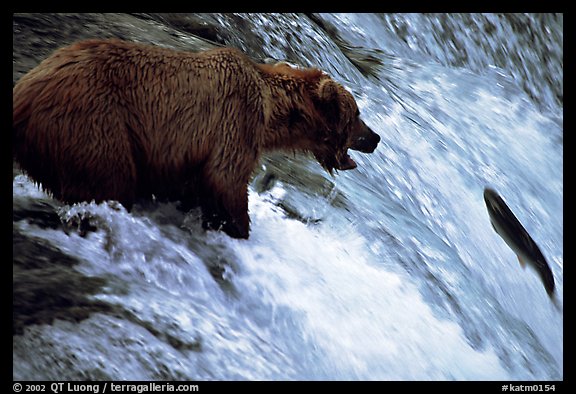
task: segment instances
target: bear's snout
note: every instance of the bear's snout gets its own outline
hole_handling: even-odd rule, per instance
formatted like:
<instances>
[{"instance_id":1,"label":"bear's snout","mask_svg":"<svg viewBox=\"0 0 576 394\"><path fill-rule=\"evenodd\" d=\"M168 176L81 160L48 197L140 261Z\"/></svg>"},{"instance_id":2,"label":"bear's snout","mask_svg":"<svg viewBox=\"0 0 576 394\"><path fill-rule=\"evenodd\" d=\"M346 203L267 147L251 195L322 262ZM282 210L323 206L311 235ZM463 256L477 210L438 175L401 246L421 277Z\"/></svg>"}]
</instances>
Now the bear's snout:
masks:
<instances>
[{"instance_id":1,"label":"bear's snout","mask_svg":"<svg viewBox=\"0 0 576 394\"><path fill-rule=\"evenodd\" d=\"M355 137L352 142L350 149L362 152L363 153L370 153L374 152L377 146L380 141L380 136L369 128L362 120L359 121L360 125L357 133L355 133Z\"/></svg>"}]
</instances>

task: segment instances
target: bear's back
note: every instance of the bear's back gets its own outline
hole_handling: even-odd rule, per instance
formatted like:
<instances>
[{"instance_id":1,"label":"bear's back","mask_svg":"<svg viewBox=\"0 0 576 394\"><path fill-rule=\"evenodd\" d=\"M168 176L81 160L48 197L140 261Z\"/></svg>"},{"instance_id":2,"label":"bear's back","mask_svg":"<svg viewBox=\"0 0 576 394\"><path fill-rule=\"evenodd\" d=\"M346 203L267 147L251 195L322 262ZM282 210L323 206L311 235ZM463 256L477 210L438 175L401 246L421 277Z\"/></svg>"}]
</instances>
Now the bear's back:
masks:
<instances>
[{"instance_id":1,"label":"bear's back","mask_svg":"<svg viewBox=\"0 0 576 394\"><path fill-rule=\"evenodd\" d=\"M250 59L236 49L222 48L197 53L174 50L113 39L109 40L87 40L59 49L18 81L13 90L13 155L29 175L58 198L68 202L115 199L129 206L141 192L159 194L172 187L178 188L189 174L212 154L216 147L229 147L225 141L250 139L261 112L259 73ZM250 131L245 135L229 135L232 128Z\"/></svg>"}]
</instances>

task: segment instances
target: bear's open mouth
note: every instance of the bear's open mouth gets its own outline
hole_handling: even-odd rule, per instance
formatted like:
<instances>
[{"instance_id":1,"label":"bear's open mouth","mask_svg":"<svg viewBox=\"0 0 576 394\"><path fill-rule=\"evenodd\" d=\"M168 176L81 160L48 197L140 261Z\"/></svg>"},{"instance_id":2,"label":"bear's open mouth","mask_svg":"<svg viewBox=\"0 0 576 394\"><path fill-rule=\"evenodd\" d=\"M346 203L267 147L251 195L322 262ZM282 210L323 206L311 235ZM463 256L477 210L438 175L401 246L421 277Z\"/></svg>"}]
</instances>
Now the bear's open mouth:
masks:
<instances>
[{"instance_id":1,"label":"bear's open mouth","mask_svg":"<svg viewBox=\"0 0 576 394\"><path fill-rule=\"evenodd\" d=\"M337 169L340 170L349 170L357 168L357 164L350 156L347 152L344 152L338 163L338 165Z\"/></svg>"}]
</instances>

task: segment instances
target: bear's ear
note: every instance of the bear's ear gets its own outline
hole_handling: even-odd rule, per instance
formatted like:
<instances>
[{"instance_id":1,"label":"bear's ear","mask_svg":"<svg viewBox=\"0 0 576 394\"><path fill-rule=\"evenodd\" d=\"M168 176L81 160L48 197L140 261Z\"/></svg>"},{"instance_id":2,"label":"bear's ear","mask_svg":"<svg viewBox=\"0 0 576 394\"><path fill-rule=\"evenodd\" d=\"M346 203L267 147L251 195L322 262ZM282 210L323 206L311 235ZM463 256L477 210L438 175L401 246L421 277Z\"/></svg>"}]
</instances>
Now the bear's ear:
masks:
<instances>
[{"instance_id":1,"label":"bear's ear","mask_svg":"<svg viewBox=\"0 0 576 394\"><path fill-rule=\"evenodd\" d=\"M318 96L322 101L331 102L337 99L338 95L338 86L336 82L329 78L323 78L319 83L317 92Z\"/></svg>"},{"instance_id":2,"label":"bear's ear","mask_svg":"<svg viewBox=\"0 0 576 394\"><path fill-rule=\"evenodd\" d=\"M317 93L322 112L333 126L337 125L340 119L339 96L339 85L330 78L324 78L319 83L317 89Z\"/></svg>"}]
</instances>

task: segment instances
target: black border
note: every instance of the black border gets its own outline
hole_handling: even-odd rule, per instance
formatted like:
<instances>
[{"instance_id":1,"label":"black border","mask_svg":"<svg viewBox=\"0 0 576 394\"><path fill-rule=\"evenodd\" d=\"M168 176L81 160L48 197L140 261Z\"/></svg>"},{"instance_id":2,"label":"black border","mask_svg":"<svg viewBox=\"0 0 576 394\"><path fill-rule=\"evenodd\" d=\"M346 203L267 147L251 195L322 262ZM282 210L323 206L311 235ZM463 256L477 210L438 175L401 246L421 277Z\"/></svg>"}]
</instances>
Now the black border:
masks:
<instances>
[{"instance_id":1,"label":"black border","mask_svg":"<svg viewBox=\"0 0 576 394\"><path fill-rule=\"evenodd\" d=\"M567 255L565 248L564 253L564 296L564 356L563 381L524 381L465 381L461 382L441 381L344 382L340 381L320 382L196 382L200 388L200 392L219 390L250 390L267 392L279 386L290 389L355 390L370 391L380 389L403 390L426 390L461 393L466 390L481 390L485 392L502 392L502 386L508 384L520 385L555 384L555 393L563 392L565 387L573 385L574 346L572 334L576 331L572 322L573 312L572 280L575 261L571 248ZM378 2L359 3L353 2L346 5L334 1L326 2L319 7L311 2L296 2L280 4L266 4L266 12L293 12L295 7L301 12L313 11L338 12L371 12L378 11L395 12L424 11L421 4L414 3L410 4ZM568 71L564 76L565 86L572 87L572 70L576 70L572 61L572 50L574 43L574 21L571 14L564 12L564 62ZM219 12L223 11L239 11L246 12L262 10L261 5L247 4L234 4L232 10L229 3L216 4L212 2L180 3L176 10L186 11L186 7L198 11ZM564 87L564 107L570 109L564 112L564 123L563 144L571 154L574 139L572 89ZM0 202L4 208L10 206L12 180L5 169L6 186L0 188ZM11 160L11 135L6 130L2 137L10 140L0 144L2 151L0 158L5 161L3 168L10 168L8 161ZM541 11L552 6L558 11L568 7L565 1L561 6L539 2L520 6L526 11ZM564 200L573 204L564 204L564 224L566 217L574 218L574 198L570 188L564 189ZM9 224L12 220L6 208L1 217L5 223L2 240L2 250L9 250ZM46 8L62 8L50 3L31 3L28 5L20 4L18 12L24 12L31 6L37 11ZM7 108L11 108L8 83L12 79L4 78L2 91L6 103L2 106L7 113ZM12 37L12 12L2 14L6 17L1 25L6 29L5 37ZM444 11L459 12L469 10L470 4L463 3L455 5L453 2L449 7L444 6ZM567 162L564 156L563 177L571 176L573 167L570 154ZM500 3L497 7L482 4L483 9L490 12L507 10L512 11L510 7ZM138 4L149 11L167 7L164 3ZM6 284L3 288L3 300L12 300L11 285ZM6 362L1 365L6 369L12 364L8 359L8 344L6 344ZM3 62L7 65L12 56L7 52ZM127 3L116 3L114 8L126 8ZM77 3L73 8L84 8L89 3ZM13 372L7 371L1 375L7 377ZM99 6L105 5L109 9L109 4L98 2ZM134 384L145 384L145 381L135 381ZM435 3L427 5L437 8ZM377 10L385 6L387 10ZM564 245L568 240L564 236ZM53 382L36 382L49 384ZM2 277L9 278L7 273ZM4 75L9 75L7 69Z\"/></svg>"}]
</instances>

